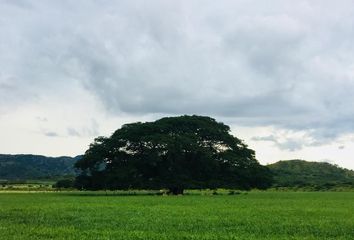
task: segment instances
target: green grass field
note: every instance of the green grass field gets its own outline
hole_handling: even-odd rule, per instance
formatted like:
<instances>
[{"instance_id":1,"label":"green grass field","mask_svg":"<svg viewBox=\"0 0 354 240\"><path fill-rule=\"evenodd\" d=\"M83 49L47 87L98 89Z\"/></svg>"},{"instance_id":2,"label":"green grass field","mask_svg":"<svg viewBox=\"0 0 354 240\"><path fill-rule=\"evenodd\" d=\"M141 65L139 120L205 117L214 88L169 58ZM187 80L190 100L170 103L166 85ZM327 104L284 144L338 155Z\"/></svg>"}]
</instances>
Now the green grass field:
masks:
<instances>
[{"instance_id":1,"label":"green grass field","mask_svg":"<svg viewBox=\"0 0 354 240\"><path fill-rule=\"evenodd\" d=\"M223 195L151 196L107 196L103 194L84 194L76 192L68 193L2 193L0 195L0 239L151 239L354 239L354 193L332 192L303 193L299 192L251 192L247 194L233 195Z\"/></svg>"}]
</instances>

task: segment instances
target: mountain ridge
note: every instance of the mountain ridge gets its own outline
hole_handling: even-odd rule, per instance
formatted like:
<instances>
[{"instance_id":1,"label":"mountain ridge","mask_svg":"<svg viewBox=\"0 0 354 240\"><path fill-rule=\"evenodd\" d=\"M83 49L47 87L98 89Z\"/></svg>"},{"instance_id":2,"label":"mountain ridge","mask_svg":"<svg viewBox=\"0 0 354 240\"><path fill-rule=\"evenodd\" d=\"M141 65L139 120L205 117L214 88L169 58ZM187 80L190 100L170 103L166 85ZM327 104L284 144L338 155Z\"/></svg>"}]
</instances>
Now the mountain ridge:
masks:
<instances>
[{"instance_id":1,"label":"mountain ridge","mask_svg":"<svg viewBox=\"0 0 354 240\"><path fill-rule=\"evenodd\" d=\"M64 156L56 157L49 157L41 155L27 154L0 154L0 179L5 180L17 180L36 179L60 177L66 175L75 175L74 165L77 160L82 156L80 155L73 157Z\"/></svg>"}]
</instances>

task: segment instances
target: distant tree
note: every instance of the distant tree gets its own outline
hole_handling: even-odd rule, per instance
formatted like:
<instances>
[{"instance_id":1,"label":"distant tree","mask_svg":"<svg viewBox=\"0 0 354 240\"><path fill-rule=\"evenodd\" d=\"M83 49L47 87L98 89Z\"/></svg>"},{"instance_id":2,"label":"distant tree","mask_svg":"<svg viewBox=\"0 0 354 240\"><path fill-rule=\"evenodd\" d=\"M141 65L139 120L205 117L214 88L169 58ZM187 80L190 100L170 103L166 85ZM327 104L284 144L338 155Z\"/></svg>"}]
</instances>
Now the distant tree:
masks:
<instances>
[{"instance_id":1,"label":"distant tree","mask_svg":"<svg viewBox=\"0 0 354 240\"><path fill-rule=\"evenodd\" d=\"M6 181L0 181L1 186L4 188L7 186L8 182L9 181L4 180Z\"/></svg>"},{"instance_id":2,"label":"distant tree","mask_svg":"<svg viewBox=\"0 0 354 240\"><path fill-rule=\"evenodd\" d=\"M220 187L245 189L256 188L268 188L271 184L271 174L267 167L261 166L255 158L255 152L247 147L241 140L231 135L229 127L209 117L197 116L166 117L153 122L125 124L109 138L101 137L96 138L84 155L74 166L82 172L76 179L75 186L80 189L128 189L132 188L143 189L159 189L166 188L173 194L183 194L184 189L216 188Z\"/></svg>"},{"instance_id":3,"label":"distant tree","mask_svg":"<svg viewBox=\"0 0 354 240\"><path fill-rule=\"evenodd\" d=\"M59 188L57 189L65 188L63 189L72 188L74 187L74 179L61 179L63 180L58 180L53 186L53 188Z\"/></svg>"}]
</instances>

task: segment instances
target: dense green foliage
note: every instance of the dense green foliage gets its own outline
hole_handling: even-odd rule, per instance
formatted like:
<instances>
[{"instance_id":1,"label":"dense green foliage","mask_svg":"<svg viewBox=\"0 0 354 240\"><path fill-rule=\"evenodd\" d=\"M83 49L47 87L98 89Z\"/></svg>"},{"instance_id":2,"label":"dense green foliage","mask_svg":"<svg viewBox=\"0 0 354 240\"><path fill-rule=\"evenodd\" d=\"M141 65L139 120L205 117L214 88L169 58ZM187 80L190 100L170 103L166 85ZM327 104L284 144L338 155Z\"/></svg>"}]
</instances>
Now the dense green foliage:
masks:
<instances>
[{"instance_id":1,"label":"dense green foliage","mask_svg":"<svg viewBox=\"0 0 354 240\"><path fill-rule=\"evenodd\" d=\"M100 193L96 193L92 195L83 195L79 193L40 193L30 194L0 193L0 239L8 240L73 239L122 239L126 240L147 239L151 240L170 239L180 240L185 239L211 240L218 239L243 239L247 240L256 239L338 239L352 239L354 235L354 193L327 193L323 192L309 193L250 192L249 194L234 195L200 196L191 195L174 197L152 196L106 196Z\"/></svg>"},{"instance_id":2,"label":"dense green foliage","mask_svg":"<svg viewBox=\"0 0 354 240\"><path fill-rule=\"evenodd\" d=\"M335 165L330 164L325 162L311 162L300 160L290 160L286 161L280 161L276 163L268 165L272 172L274 177L274 187L310 187L314 190L319 190L335 188L342 187L354 187L354 171L346 169L341 168Z\"/></svg>"},{"instance_id":3,"label":"dense green foliage","mask_svg":"<svg viewBox=\"0 0 354 240\"><path fill-rule=\"evenodd\" d=\"M67 179L62 179L58 180L54 185L53 183L53 188L62 189L62 188L66 189L70 188L74 188L74 178L65 178Z\"/></svg>"},{"instance_id":4,"label":"dense green foliage","mask_svg":"<svg viewBox=\"0 0 354 240\"><path fill-rule=\"evenodd\" d=\"M165 118L152 122L127 124L117 130L110 138L98 137L82 158L74 165L82 171L76 182L78 188L97 190L98 189L156 189L167 188L174 194L183 193L183 189L210 188L216 188L220 187L245 189L256 188L265 188L271 185L271 178L269 170L265 167L260 165L256 159L254 151L250 149L239 139L230 134L230 128L222 123L216 122L213 118L198 116L182 116Z\"/></svg>"},{"instance_id":5,"label":"dense green foliage","mask_svg":"<svg viewBox=\"0 0 354 240\"><path fill-rule=\"evenodd\" d=\"M73 175L75 174L73 166L76 161L80 158L79 156L75 158L67 157L48 157L37 155L10 155L0 154L0 180L11 180L9 181L18 180L36 179L47 178L51 178L66 175Z\"/></svg>"}]
</instances>

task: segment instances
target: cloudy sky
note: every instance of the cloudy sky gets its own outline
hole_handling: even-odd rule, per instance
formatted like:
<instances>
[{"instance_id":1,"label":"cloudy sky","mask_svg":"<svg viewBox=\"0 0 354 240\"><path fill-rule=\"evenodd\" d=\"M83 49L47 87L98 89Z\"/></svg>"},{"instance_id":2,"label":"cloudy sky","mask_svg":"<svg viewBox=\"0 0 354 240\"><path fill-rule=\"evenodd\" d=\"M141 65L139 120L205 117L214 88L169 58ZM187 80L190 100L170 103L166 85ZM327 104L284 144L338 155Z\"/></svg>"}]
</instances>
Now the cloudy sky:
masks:
<instances>
[{"instance_id":1,"label":"cloudy sky","mask_svg":"<svg viewBox=\"0 0 354 240\"><path fill-rule=\"evenodd\" d=\"M245 0L183 0L179 1L159 0L155 1L133 0L66 0L56 1L34 0L0 0L0 153L29 153L53 156L82 154L97 135L108 136L124 123L136 121L149 121L165 116L188 114L208 115L231 126L234 135L244 140L252 148L256 150L258 160L262 163L270 163L282 159L298 158L315 161L328 161L354 170L354 2L350 0L329 1L323 0L271 0L267 1Z\"/></svg>"}]
</instances>

